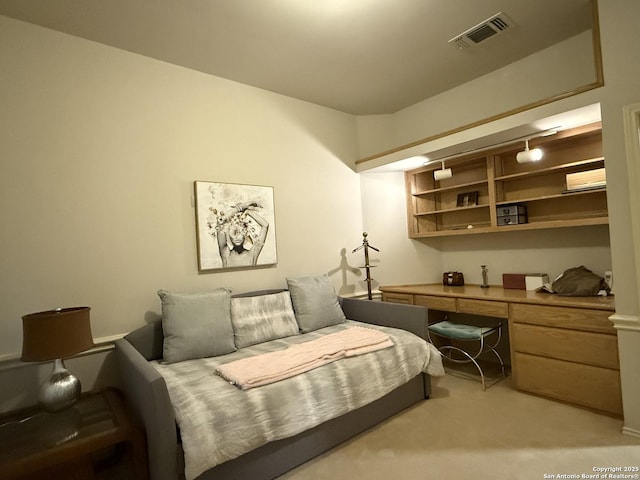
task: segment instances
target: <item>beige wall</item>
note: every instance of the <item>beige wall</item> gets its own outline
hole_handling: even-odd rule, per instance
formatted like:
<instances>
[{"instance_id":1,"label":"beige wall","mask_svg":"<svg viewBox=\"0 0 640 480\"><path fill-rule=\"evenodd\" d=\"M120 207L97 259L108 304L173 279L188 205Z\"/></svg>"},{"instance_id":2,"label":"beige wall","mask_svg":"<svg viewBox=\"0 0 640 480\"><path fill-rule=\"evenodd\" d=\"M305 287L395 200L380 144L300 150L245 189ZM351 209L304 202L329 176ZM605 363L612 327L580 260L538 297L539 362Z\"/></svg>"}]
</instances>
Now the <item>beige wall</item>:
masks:
<instances>
[{"instance_id":1,"label":"beige wall","mask_svg":"<svg viewBox=\"0 0 640 480\"><path fill-rule=\"evenodd\" d=\"M406 202L404 179L404 174L399 171L389 173L379 173L361 174L361 185L363 204L364 229L367 231L370 243L381 251L378 253L372 252L371 263L377 267L371 271L375 286L382 284L409 284L437 280L436 274L442 270L442 257L436 245L414 242L407 237Z\"/></svg>"},{"instance_id":2,"label":"beige wall","mask_svg":"<svg viewBox=\"0 0 640 480\"><path fill-rule=\"evenodd\" d=\"M22 398L34 382L33 367L9 368L21 349L21 315L60 306L90 305L93 336L99 340L125 333L160 314L158 288L188 292L226 286L238 291L285 286L285 277L331 272L337 289L351 288L360 278L352 272L342 270L342 249L349 251L361 243L362 224L359 179L352 166L356 155L355 117L6 18L0 16L0 144L3 148L0 163L1 272L0 341L0 376L0 411L33 398ZM274 186L275 195L278 267L198 275L192 187L195 180ZM89 389L100 374L88 367L84 386Z\"/></svg>"}]
</instances>

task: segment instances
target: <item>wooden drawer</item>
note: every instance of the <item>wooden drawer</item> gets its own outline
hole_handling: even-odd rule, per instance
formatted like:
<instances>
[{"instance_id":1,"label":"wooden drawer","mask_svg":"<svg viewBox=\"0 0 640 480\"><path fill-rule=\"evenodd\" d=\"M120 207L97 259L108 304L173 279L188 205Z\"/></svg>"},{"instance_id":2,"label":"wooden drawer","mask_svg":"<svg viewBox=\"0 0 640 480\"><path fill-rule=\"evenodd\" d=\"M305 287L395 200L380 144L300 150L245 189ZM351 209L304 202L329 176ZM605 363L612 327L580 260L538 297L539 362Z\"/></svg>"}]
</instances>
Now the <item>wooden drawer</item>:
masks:
<instances>
[{"instance_id":1,"label":"wooden drawer","mask_svg":"<svg viewBox=\"0 0 640 480\"><path fill-rule=\"evenodd\" d=\"M619 372L615 370L535 356L517 352L513 355L514 367L519 372L514 378L517 389L577 404L619 416L622 416L622 406L620 380Z\"/></svg>"},{"instance_id":2,"label":"wooden drawer","mask_svg":"<svg viewBox=\"0 0 640 480\"><path fill-rule=\"evenodd\" d=\"M387 302L405 304L409 304L409 305L413 304L413 294L392 293L382 292L382 301Z\"/></svg>"},{"instance_id":3,"label":"wooden drawer","mask_svg":"<svg viewBox=\"0 0 640 480\"><path fill-rule=\"evenodd\" d=\"M616 335L616 331L612 323L608 318L613 312L602 310L598 310L564 307L549 306L512 303L510 309L510 319L515 322L572 329Z\"/></svg>"},{"instance_id":4,"label":"wooden drawer","mask_svg":"<svg viewBox=\"0 0 640 480\"><path fill-rule=\"evenodd\" d=\"M415 305L425 306L431 309L445 311L456 312L456 298L438 296L422 295L415 295Z\"/></svg>"},{"instance_id":5,"label":"wooden drawer","mask_svg":"<svg viewBox=\"0 0 640 480\"><path fill-rule=\"evenodd\" d=\"M510 329L511 347L514 351L548 357L596 366L614 369L619 369L617 337L611 335L531 325L511 322Z\"/></svg>"},{"instance_id":6,"label":"wooden drawer","mask_svg":"<svg viewBox=\"0 0 640 480\"><path fill-rule=\"evenodd\" d=\"M466 313L494 317L507 318L509 310L507 302L468 299L466 298L459 298L457 301L457 311L460 313Z\"/></svg>"}]
</instances>

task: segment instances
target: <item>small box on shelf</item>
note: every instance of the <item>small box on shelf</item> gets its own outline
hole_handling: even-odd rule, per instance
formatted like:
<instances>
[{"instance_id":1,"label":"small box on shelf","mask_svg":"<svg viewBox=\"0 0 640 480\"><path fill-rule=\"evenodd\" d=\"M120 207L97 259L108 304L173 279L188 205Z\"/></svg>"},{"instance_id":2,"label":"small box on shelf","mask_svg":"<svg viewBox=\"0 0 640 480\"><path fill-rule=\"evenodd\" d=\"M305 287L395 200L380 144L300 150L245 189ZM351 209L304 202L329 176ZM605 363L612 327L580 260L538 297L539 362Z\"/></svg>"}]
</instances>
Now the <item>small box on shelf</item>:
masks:
<instances>
[{"instance_id":1,"label":"small box on shelf","mask_svg":"<svg viewBox=\"0 0 640 480\"><path fill-rule=\"evenodd\" d=\"M503 289L515 289L526 290L526 274L514 273L503 273L502 278L503 276Z\"/></svg>"},{"instance_id":2,"label":"small box on shelf","mask_svg":"<svg viewBox=\"0 0 640 480\"><path fill-rule=\"evenodd\" d=\"M549 278L547 274L541 273L503 273L503 288L507 289L536 290L546 283L549 283Z\"/></svg>"},{"instance_id":3,"label":"small box on shelf","mask_svg":"<svg viewBox=\"0 0 640 480\"><path fill-rule=\"evenodd\" d=\"M606 175L605 168L596 169L580 172L570 173L566 174L566 192L568 193L576 191L588 190L593 189L606 188Z\"/></svg>"},{"instance_id":4,"label":"small box on shelf","mask_svg":"<svg viewBox=\"0 0 640 480\"><path fill-rule=\"evenodd\" d=\"M527 215L527 210L526 206L518 204L505 204L497 207L497 225L500 226L527 223L528 220Z\"/></svg>"},{"instance_id":5,"label":"small box on shelf","mask_svg":"<svg viewBox=\"0 0 640 480\"><path fill-rule=\"evenodd\" d=\"M544 284L549 283L549 279L548 274L540 273L530 273L525 275L525 280L526 290L536 290L543 286Z\"/></svg>"}]
</instances>

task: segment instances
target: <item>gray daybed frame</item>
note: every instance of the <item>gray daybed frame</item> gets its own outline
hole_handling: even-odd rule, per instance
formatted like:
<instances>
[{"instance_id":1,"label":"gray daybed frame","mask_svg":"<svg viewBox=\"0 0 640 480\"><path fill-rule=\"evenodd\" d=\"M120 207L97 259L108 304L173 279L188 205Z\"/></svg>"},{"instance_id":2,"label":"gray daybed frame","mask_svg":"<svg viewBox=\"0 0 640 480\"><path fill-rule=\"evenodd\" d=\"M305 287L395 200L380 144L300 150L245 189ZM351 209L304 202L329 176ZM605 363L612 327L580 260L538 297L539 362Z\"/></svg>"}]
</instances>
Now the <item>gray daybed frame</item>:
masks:
<instances>
[{"instance_id":1,"label":"gray daybed frame","mask_svg":"<svg viewBox=\"0 0 640 480\"><path fill-rule=\"evenodd\" d=\"M272 442L239 457L216 466L199 476L198 480L253 479L272 479L296 467L418 402L428 398L431 392L430 377L425 374L420 374L407 383L374 402L292 437ZM161 321L157 320L132 332L116 342L116 353L122 376L124 393L133 410L146 429L150 476L151 480L174 480L183 478L183 456L173 410L164 380L148 361L162 358L163 335ZM423 307L347 298L339 298L346 318L367 323L404 329L426 339L427 309ZM241 296L258 295L274 291L248 293Z\"/></svg>"}]
</instances>

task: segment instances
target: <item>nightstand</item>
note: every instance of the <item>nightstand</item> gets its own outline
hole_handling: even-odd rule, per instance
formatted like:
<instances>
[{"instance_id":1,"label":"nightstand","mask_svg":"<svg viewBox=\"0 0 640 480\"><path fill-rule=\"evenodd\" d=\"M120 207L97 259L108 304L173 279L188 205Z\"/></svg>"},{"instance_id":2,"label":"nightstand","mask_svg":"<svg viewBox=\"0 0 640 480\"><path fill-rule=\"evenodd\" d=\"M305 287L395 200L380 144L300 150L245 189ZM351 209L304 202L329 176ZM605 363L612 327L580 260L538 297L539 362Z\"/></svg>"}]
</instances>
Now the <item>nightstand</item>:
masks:
<instances>
[{"instance_id":1,"label":"nightstand","mask_svg":"<svg viewBox=\"0 0 640 480\"><path fill-rule=\"evenodd\" d=\"M100 463L105 461L106 455L113 457L122 452L127 454L135 471L135 478L148 479L145 432L132 421L120 392L111 388L103 391L84 394L78 402L69 409L56 413L48 413L36 408L29 409L0 416L0 476L3 480L14 479L91 479Z\"/></svg>"}]
</instances>

